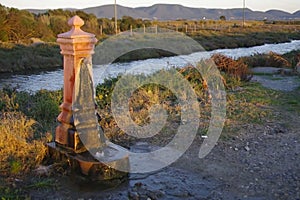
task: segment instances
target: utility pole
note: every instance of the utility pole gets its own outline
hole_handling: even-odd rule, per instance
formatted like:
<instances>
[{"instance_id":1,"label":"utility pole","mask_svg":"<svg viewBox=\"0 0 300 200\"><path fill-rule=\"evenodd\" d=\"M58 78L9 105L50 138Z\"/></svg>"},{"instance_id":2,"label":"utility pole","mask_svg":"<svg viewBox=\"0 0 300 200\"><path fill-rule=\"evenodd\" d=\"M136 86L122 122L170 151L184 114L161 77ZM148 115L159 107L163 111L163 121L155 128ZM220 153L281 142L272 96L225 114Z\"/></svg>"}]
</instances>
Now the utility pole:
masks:
<instances>
[{"instance_id":1,"label":"utility pole","mask_svg":"<svg viewBox=\"0 0 300 200\"><path fill-rule=\"evenodd\" d=\"M245 0L243 0L243 27L245 27Z\"/></svg>"},{"instance_id":2,"label":"utility pole","mask_svg":"<svg viewBox=\"0 0 300 200\"><path fill-rule=\"evenodd\" d=\"M117 7L116 0L115 1L114 7L114 11L115 25L115 33L117 36L118 32L117 19Z\"/></svg>"}]
</instances>

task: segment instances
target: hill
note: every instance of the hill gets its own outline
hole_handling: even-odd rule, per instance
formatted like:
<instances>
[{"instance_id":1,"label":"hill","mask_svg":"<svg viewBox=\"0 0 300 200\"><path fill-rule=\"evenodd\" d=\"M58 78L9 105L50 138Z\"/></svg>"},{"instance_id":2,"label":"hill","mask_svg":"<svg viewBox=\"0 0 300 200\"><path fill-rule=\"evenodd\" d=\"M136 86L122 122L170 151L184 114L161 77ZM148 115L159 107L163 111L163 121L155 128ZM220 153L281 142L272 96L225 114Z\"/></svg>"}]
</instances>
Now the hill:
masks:
<instances>
[{"instance_id":1,"label":"hill","mask_svg":"<svg viewBox=\"0 0 300 200\"><path fill-rule=\"evenodd\" d=\"M218 19L222 15L226 17L226 19L239 20L243 18L243 8L225 9L216 9L196 8L186 7L181 5L175 4L156 4L149 7L142 7L132 8L118 5L118 18L121 18L123 16L130 16L134 18L152 19L165 20L188 19ZM278 10L270 10L265 12L259 11L254 11L250 9L245 9L246 20L262 20L266 19L271 20L293 20L300 19L300 10L294 13L290 13ZM111 5L106 5L81 9L82 11L96 15L99 18L112 18L114 15L114 4L109 4ZM46 12L46 10L41 10L27 9L31 12L35 13L39 13ZM69 10L76 10L74 9L66 9Z\"/></svg>"}]
</instances>

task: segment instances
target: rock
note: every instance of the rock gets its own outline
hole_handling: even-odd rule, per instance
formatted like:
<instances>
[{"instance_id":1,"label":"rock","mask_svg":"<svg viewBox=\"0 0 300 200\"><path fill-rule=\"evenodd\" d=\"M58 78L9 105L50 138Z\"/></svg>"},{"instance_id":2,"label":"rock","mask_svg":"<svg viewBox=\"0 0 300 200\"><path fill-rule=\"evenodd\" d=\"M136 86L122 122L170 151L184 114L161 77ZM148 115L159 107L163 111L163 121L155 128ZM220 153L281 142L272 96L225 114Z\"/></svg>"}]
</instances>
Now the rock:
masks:
<instances>
[{"instance_id":1,"label":"rock","mask_svg":"<svg viewBox=\"0 0 300 200\"><path fill-rule=\"evenodd\" d=\"M300 74L300 66L296 68L296 72Z\"/></svg>"},{"instance_id":2,"label":"rock","mask_svg":"<svg viewBox=\"0 0 300 200\"><path fill-rule=\"evenodd\" d=\"M37 166L39 167L33 171L39 176L49 176L52 168L52 165L48 166L44 166L40 165L41 166Z\"/></svg>"},{"instance_id":3,"label":"rock","mask_svg":"<svg viewBox=\"0 0 300 200\"><path fill-rule=\"evenodd\" d=\"M293 73L292 69L287 69L281 68L283 69L279 69L277 73L277 74L286 75L293 75Z\"/></svg>"},{"instance_id":4,"label":"rock","mask_svg":"<svg viewBox=\"0 0 300 200\"><path fill-rule=\"evenodd\" d=\"M167 192L167 194L175 197L186 198L190 196L191 196L189 192L180 188L178 188Z\"/></svg>"},{"instance_id":5,"label":"rock","mask_svg":"<svg viewBox=\"0 0 300 200\"><path fill-rule=\"evenodd\" d=\"M246 146L245 149L246 151L250 151L250 150L249 146Z\"/></svg>"},{"instance_id":6,"label":"rock","mask_svg":"<svg viewBox=\"0 0 300 200\"><path fill-rule=\"evenodd\" d=\"M140 195L136 192L134 192L130 191L129 193L128 191L128 197L133 200L137 200L140 199L139 196Z\"/></svg>"}]
</instances>

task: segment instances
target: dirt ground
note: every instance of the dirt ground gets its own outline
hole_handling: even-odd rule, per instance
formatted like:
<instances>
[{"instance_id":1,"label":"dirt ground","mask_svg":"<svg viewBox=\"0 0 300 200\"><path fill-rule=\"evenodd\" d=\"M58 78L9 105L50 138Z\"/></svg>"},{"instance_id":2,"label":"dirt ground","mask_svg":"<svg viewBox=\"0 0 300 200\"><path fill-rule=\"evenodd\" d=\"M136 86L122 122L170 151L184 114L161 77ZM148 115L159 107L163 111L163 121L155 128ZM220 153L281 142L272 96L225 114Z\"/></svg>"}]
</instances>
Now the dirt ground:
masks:
<instances>
[{"instance_id":1,"label":"dirt ground","mask_svg":"<svg viewBox=\"0 0 300 200\"><path fill-rule=\"evenodd\" d=\"M130 174L128 180L112 188L107 189L98 184L85 183L81 183L69 174L58 173L55 175L51 175L51 186L45 187L34 187L27 190L28 197L34 199L141 199L146 200L163 199L230 199L263 200L284 199L295 200L300 199L300 169L299 165L300 161L300 117L296 112L285 109L285 105L281 105L272 108L275 117L263 124L244 124L238 127L231 127L229 130L235 131L232 137L220 140L210 154L206 157L202 159L198 158L199 147L203 140L200 136L197 136L194 142L186 153L178 160L170 166L160 171L150 174ZM146 144L137 144L136 148L148 148Z\"/></svg>"}]
</instances>

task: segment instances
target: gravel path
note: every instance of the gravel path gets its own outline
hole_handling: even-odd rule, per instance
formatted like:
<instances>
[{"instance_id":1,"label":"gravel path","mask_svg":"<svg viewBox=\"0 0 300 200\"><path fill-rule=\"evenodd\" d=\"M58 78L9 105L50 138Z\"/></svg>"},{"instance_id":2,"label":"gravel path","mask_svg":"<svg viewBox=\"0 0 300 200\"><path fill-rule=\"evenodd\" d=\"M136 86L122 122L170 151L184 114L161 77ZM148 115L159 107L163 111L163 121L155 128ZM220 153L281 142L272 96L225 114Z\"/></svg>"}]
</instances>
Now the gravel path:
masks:
<instances>
[{"instance_id":1,"label":"gravel path","mask_svg":"<svg viewBox=\"0 0 300 200\"><path fill-rule=\"evenodd\" d=\"M260 74L258 75L254 75L251 81L261 83L264 87L280 91L292 91L300 87L300 80L299 76L290 76L278 74L280 70L284 70L285 72L289 73L292 71L289 69L278 68L270 67L257 67L252 69L253 74Z\"/></svg>"}]
</instances>

